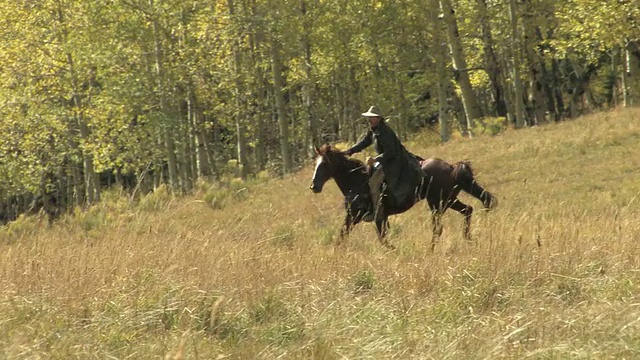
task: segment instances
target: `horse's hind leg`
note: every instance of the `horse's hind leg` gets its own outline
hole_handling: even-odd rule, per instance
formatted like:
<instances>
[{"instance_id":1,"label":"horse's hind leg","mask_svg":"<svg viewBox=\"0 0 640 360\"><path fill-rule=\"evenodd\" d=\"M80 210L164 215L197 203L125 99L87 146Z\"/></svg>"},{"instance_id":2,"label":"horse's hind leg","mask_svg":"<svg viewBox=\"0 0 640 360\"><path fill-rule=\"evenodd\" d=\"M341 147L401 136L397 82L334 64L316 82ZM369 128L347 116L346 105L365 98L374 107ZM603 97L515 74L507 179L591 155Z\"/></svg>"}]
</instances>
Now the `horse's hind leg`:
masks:
<instances>
[{"instance_id":1,"label":"horse's hind leg","mask_svg":"<svg viewBox=\"0 0 640 360\"><path fill-rule=\"evenodd\" d=\"M450 204L450 208L459 212L465 217L464 221L465 221L463 234L465 239L471 240L471 234L470 230L471 224L471 219L473 211L473 207L466 205L457 199Z\"/></svg>"},{"instance_id":2,"label":"horse's hind leg","mask_svg":"<svg viewBox=\"0 0 640 360\"><path fill-rule=\"evenodd\" d=\"M442 234L443 230L442 221L441 223L442 212L439 210L432 210L431 212L432 232L432 236L431 251L434 251L436 243L440 238Z\"/></svg>"}]
</instances>

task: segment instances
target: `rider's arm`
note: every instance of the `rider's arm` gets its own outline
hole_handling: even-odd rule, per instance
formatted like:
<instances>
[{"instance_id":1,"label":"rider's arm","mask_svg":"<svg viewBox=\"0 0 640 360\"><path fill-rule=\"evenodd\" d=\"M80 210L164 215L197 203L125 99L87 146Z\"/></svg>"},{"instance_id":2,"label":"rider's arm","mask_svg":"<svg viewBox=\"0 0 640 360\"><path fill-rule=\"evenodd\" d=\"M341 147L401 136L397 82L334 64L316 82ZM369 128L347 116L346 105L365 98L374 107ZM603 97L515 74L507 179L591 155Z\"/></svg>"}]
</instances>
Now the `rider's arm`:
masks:
<instances>
[{"instance_id":1,"label":"rider's arm","mask_svg":"<svg viewBox=\"0 0 640 360\"><path fill-rule=\"evenodd\" d=\"M372 137L373 133L370 129L361 140L356 144L346 151L349 155L360 152L361 151L366 148L372 144Z\"/></svg>"}]
</instances>

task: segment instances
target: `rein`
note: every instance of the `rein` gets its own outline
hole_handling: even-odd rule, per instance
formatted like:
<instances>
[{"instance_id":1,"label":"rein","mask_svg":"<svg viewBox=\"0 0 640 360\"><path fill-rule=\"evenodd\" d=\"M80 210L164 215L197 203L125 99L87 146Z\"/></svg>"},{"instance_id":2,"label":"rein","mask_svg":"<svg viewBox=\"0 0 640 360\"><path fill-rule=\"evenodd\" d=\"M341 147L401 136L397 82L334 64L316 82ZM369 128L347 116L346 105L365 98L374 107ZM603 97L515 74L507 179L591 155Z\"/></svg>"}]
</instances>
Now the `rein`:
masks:
<instances>
[{"instance_id":1,"label":"rein","mask_svg":"<svg viewBox=\"0 0 640 360\"><path fill-rule=\"evenodd\" d=\"M354 202L357 198L357 197L361 195L357 190L358 187L362 187L366 184L367 184L369 180L369 176L365 176L365 178L363 182L359 184L361 186L350 186L349 193L347 194L342 194L346 197L348 197L353 196L354 192L357 195L350 200ZM348 174L352 174L357 171L364 169L366 169L366 165L364 163L363 165L356 167L352 169L348 170Z\"/></svg>"}]
</instances>

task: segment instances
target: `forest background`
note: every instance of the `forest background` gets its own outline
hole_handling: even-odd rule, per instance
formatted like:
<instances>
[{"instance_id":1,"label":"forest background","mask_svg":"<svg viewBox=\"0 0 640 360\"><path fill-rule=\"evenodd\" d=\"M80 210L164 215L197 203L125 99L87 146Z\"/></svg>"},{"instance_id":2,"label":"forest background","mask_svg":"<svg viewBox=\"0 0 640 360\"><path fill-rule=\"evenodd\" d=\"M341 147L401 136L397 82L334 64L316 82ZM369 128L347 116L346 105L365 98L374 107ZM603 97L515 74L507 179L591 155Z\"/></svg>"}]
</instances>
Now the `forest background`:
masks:
<instances>
[{"instance_id":1,"label":"forest background","mask_svg":"<svg viewBox=\"0 0 640 360\"><path fill-rule=\"evenodd\" d=\"M454 137L497 133L508 127L520 128L572 118L597 109L637 104L640 99L640 6L636 1L564 0L409 0L389 2L365 0L236 0L216 1L104 0L87 2L77 0L1 1L0 29L0 200L2 221L13 220L22 213L44 210L51 218L99 202L103 190L117 183L134 195L147 193L164 185L173 193L191 193L199 179L243 178L293 172L313 155L313 145L325 142L354 142L364 129L358 121L359 114L373 104L380 106L395 130L404 139L426 125L437 131L443 143Z\"/></svg>"}]
</instances>

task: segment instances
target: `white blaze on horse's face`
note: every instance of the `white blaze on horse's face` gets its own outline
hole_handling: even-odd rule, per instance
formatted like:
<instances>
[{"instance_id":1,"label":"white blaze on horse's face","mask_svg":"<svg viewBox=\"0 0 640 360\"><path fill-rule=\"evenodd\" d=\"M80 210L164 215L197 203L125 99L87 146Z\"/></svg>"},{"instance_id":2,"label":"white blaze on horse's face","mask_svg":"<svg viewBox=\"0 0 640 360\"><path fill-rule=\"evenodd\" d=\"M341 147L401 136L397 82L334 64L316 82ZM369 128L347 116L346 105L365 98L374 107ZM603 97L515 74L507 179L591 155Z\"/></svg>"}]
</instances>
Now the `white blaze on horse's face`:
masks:
<instances>
[{"instance_id":1,"label":"white blaze on horse's face","mask_svg":"<svg viewBox=\"0 0 640 360\"><path fill-rule=\"evenodd\" d=\"M312 182L310 186L310 188L313 192L318 193L322 191L322 188L326 179L318 179L318 175L320 167L325 163L325 157L320 155L316 158L316 163L314 173L312 178Z\"/></svg>"},{"instance_id":2,"label":"white blaze on horse's face","mask_svg":"<svg viewBox=\"0 0 640 360\"><path fill-rule=\"evenodd\" d=\"M318 169L322 163L324 158L323 156L317 156L316 161L315 169L314 171L313 178L311 179L315 180L317 175Z\"/></svg>"}]
</instances>

